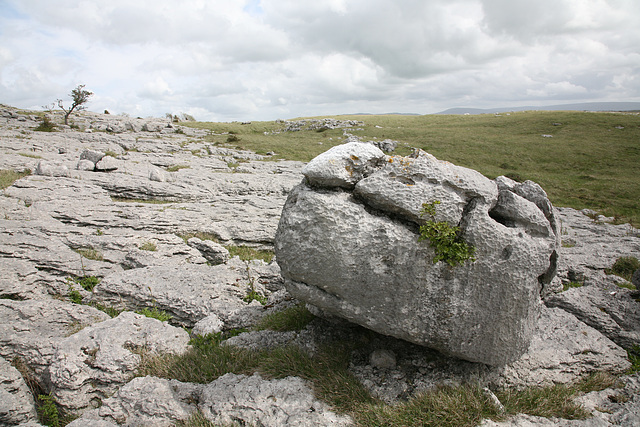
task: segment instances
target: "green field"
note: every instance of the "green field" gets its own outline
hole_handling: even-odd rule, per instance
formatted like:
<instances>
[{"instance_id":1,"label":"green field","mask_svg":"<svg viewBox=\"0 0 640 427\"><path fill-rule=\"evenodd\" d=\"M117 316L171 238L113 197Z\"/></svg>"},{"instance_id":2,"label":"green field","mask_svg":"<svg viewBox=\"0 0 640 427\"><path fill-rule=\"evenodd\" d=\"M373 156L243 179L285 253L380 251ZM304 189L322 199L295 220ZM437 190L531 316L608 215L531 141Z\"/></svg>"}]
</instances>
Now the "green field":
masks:
<instances>
[{"instance_id":1,"label":"green field","mask_svg":"<svg viewBox=\"0 0 640 427\"><path fill-rule=\"evenodd\" d=\"M640 222L640 115L632 113L607 113L548 111L529 111L495 115L434 115L412 116L388 115L332 116L344 120L359 120L365 123L361 130L351 129L347 131L365 140L389 138L401 142L395 154L407 155L415 148L421 148L440 159L477 170L490 178L506 175L518 180L532 180L539 183L547 192L554 205L578 208L591 208L622 222L630 222L637 227ZM208 140L217 145L244 148L263 154L272 151L276 153L275 159L286 159L307 161L333 146L343 142L343 130L306 131L272 134L272 131L282 129L284 125L274 122L254 122L250 124L196 122L183 124L214 131ZM232 132L232 138L227 135L216 135L225 132Z\"/></svg>"}]
</instances>

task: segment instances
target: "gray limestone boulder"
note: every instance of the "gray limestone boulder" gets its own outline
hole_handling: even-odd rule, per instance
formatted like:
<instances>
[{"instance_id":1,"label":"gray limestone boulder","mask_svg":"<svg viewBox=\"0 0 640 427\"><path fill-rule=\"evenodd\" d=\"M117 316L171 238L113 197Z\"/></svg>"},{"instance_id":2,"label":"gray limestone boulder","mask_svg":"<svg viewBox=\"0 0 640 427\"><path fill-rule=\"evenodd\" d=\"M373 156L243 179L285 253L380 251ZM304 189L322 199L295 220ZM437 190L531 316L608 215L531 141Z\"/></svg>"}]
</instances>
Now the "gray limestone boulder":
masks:
<instances>
[{"instance_id":1,"label":"gray limestone boulder","mask_svg":"<svg viewBox=\"0 0 640 427\"><path fill-rule=\"evenodd\" d=\"M37 420L37 415L34 400L28 387L19 371L8 362L4 358L0 357L0 425L7 426L11 426Z\"/></svg>"},{"instance_id":2,"label":"gray limestone boulder","mask_svg":"<svg viewBox=\"0 0 640 427\"><path fill-rule=\"evenodd\" d=\"M105 156L95 164L95 170L99 172L108 172L116 170L121 166L120 162L112 156Z\"/></svg>"},{"instance_id":3,"label":"gray limestone boulder","mask_svg":"<svg viewBox=\"0 0 640 427\"><path fill-rule=\"evenodd\" d=\"M229 251L221 245L210 240L204 240L194 237L187 241L188 245L200 251L204 257L213 265L224 264L229 260Z\"/></svg>"},{"instance_id":4,"label":"gray limestone boulder","mask_svg":"<svg viewBox=\"0 0 640 427\"><path fill-rule=\"evenodd\" d=\"M55 177L69 177L70 173L69 169L65 165L55 162L45 160L41 160L38 164L34 172L35 175Z\"/></svg>"},{"instance_id":5,"label":"gray limestone boulder","mask_svg":"<svg viewBox=\"0 0 640 427\"><path fill-rule=\"evenodd\" d=\"M86 149L81 153L80 158L80 160L87 160L91 161L94 165L98 163L104 156L105 158L105 153L103 152L98 151L94 150Z\"/></svg>"},{"instance_id":6,"label":"gray limestone boulder","mask_svg":"<svg viewBox=\"0 0 640 427\"><path fill-rule=\"evenodd\" d=\"M55 344L56 350L49 368L49 378L54 396L59 405L70 411L77 413L87 408L100 406L102 400L115 392L118 388L132 379L141 361L141 352L182 354L187 350L188 334L184 329L171 326L155 319L131 312L123 312L118 317L87 327Z\"/></svg>"},{"instance_id":7,"label":"gray limestone boulder","mask_svg":"<svg viewBox=\"0 0 640 427\"><path fill-rule=\"evenodd\" d=\"M440 161L422 151L411 157L384 157L378 149L368 144L351 143L332 149L310 162L304 170L306 180L291 192L284 207L276 236L276 254L288 291L296 298L318 307L329 314L338 316L381 333L433 348L453 356L490 365L502 365L518 359L528 348L539 315L541 290L554 275L557 239L552 206L544 203L539 192L523 193L528 199L509 188L502 188L477 172ZM475 261L453 267L441 261L434 264L435 252L428 242L418 241L418 227L426 222L420 212L423 203L439 201L435 219L460 227L462 238L475 248Z\"/></svg>"}]
</instances>

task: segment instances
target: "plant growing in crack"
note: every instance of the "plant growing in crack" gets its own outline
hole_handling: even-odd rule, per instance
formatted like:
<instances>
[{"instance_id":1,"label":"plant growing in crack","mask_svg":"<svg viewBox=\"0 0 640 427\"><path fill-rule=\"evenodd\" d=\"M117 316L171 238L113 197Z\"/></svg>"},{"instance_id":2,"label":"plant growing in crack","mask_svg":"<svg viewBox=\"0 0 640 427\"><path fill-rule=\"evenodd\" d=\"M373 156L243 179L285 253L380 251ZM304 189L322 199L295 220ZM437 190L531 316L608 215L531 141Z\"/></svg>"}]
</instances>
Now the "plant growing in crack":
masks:
<instances>
[{"instance_id":1,"label":"plant growing in crack","mask_svg":"<svg viewBox=\"0 0 640 427\"><path fill-rule=\"evenodd\" d=\"M445 221L435 221L436 208L441 202L437 200L430 203L423 203L421 213L422 218L427 217L426 223L420 226L420 232L419 241L428 240L435 252L435 256L433 262L443 261L452 267L458 266L468 260L472 262L475 261L475 248L464 241L460 235L460 227L452 226Z\"/></svg>"}]
</instances>

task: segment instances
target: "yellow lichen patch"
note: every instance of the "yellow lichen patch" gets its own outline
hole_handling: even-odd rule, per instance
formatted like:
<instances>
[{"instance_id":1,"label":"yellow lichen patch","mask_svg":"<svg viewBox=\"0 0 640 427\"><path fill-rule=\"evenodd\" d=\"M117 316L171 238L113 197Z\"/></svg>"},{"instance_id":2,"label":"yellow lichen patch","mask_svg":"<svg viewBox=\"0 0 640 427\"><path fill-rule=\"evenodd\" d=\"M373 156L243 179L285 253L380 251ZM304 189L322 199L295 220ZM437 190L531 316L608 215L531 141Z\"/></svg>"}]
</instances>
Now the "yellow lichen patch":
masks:
<instances>
[{"instance_id":1,"label":"yellow lichen patch","mask_svg":"<svg viewBox=\"0 0 640 427\"><path fill-rule=\"evenodd\" d=\"M355 155L352 155L350 156L351 160L356 161L360 160L359 159L359 157Z\"/></svg>"}]
</instances>

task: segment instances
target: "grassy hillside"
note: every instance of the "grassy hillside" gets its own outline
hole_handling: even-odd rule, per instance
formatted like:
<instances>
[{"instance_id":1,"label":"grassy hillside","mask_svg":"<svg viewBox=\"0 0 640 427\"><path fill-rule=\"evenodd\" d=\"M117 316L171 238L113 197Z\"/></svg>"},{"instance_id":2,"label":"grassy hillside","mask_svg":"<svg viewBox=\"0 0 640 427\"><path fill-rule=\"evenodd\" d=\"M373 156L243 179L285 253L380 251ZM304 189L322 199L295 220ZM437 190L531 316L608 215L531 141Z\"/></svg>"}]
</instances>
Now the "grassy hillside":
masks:
<instances>
[{"instance_id":1,"label":"grassy hillside","mask_svg":"<svg viewBox=\"0 0 640 427\"><path fill-rule=\"evenodd\" d=\"M579 208L591 208L622 221L630 221L637 227L640 223L640 114L549 111L531 111L497 115L446 115L400 116L395 115L333 116L339 119L362 120L365 124L360 130L352 129L347 131L364 139L393 139L401 143L395 154L409 154L413 147L424 149L440 159L477 170L491 178L501 175L507 175L520 180L530 179L539 183L547 192L555 205ZM284 126L274 122L255 122L244 125L237 123L200 123L190 124L195 127L210 129L215 133L230 132L234 135L210 135L210 141L216 144L250 149L259 153L276 152L276 158L307 161L343 140L342 130L308 131L271 134Z\"/></svg>"}]
</instances>

